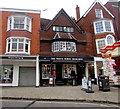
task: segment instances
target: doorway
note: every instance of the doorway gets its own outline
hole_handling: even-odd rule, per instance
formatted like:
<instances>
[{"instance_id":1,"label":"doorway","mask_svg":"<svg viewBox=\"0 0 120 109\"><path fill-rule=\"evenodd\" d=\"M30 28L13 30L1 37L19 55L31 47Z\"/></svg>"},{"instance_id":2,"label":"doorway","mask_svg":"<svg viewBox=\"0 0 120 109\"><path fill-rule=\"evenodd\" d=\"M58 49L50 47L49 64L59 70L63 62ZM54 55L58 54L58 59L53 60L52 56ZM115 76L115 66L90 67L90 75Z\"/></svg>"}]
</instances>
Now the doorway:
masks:
<instances>
[{"instance_id":1,"label":"doorway","mask_svg":"<svg viewBox=\"0 0 120 109\"><path fill-rule=\"evenodd\" d=\"M56 64L56 81L61 81L62 79L62 64Z\"/></svg>"}]
</instances>

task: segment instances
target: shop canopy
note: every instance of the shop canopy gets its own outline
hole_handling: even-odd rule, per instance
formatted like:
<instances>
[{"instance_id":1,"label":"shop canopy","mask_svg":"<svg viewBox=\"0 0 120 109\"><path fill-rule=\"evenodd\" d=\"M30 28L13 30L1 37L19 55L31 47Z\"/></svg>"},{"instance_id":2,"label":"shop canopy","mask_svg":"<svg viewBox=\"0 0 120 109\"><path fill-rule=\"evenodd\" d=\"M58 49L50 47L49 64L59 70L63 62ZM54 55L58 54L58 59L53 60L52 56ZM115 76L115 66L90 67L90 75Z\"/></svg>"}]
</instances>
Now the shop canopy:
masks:
<instances>
[{"instance_id":1,"label":"shop canopy","mask_svg":"<svg viewBox=\"0 0 120 109\"><path fill-rule=\"evenodd\" d=\"M110 57L116 57L120 56L120 40L114 43L114 44L110 46L106 46L105 48L101 49L102 56L103 58Z\"/></svg>"}]
</instances>

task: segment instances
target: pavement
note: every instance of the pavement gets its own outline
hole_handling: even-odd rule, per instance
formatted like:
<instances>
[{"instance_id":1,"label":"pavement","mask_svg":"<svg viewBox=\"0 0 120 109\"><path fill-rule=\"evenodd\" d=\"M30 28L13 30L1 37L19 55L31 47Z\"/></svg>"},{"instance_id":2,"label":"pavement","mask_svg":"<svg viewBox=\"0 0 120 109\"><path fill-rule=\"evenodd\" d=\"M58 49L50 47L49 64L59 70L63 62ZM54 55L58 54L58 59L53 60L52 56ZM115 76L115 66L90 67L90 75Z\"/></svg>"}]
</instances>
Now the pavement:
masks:
<instances>
[{"instance_id":1,"label":"pavement","mask_svg":"<svg viewBox=\"0 0 120 109\"><path fill-rule=\"evenodd\" d=\"M110 85L110 91L100 91L98 86L96 85L92 85L92 91L93 89L94 93L86 93L86 91L81 90L82 88L82 86L61 86L49 87L51 86L45 87L3 87L1 88L2 93L0 97L2 99L18 99L29 100L33 100L50 101L74 101L89 102L93 102L108 103L120 105L120 100L119 96L120 88L116 87L111 87Z\"/></svg>"}]
</instances>

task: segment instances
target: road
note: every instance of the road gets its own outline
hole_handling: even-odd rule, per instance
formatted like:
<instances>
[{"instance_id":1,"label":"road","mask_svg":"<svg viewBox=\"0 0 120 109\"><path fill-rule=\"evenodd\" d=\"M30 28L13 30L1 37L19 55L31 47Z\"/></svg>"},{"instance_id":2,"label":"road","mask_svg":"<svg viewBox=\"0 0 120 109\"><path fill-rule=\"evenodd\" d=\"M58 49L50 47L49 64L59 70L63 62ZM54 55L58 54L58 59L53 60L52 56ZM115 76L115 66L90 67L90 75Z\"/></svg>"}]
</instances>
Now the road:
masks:
<instances>
[{"instance_id":1,"label":"road","mask_svg":"<svg viewBox=\"0 0 120 109\"><path fill-rule=\"evenodd\" d=\"M118 106L107 104L102 104L88 103L73 102L62 102L48 101L36 101L22 100L1 100L2 103L2 107L22 107L18 109L29 109L29 107L116 107ZM113 108L111 109L115 109L117 108Z\"/></svg>"}]
</instances>

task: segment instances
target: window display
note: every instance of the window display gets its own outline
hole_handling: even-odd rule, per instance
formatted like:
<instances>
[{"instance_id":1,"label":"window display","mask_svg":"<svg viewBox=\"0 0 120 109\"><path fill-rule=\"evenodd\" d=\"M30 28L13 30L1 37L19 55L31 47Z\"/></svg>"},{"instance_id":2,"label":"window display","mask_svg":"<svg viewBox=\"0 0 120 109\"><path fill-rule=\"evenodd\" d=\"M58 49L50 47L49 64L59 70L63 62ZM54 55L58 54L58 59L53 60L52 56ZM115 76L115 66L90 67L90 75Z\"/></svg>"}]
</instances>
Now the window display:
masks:
<instances>
[{"instance_id":1,"label":"window display","mask_svg":"<svg viewBox=\"0 0 120 109\"><path fill-rule=\"evenodd\" d=\"M52 72L50 71L55 70L56 70L54 63L53 65L49 64L43 64L42 67L42 79L48 79L53 75L51 74Z\"/></svg>"},{"instance_id":2,"label":"window display","mask_svg":"<svg viewBox=\"0 0 120 109\"><path fill-rule=\"evenodd\" d=\"M13 77L13 66L5 65L4 66L0 66L0 83L12 83Z\"/></svg>"},{"instance_id":3,"label":"window display","mask_svg":"<svg viewBox=\"0 0 120 109\"><path fill-rule=\"evenodd\" d=\"M76 65L72 64L64 64L63 67L63 78L71 78L71 73L73 67L74 69L76 74Z\"/></svg>"}]
</instances>

